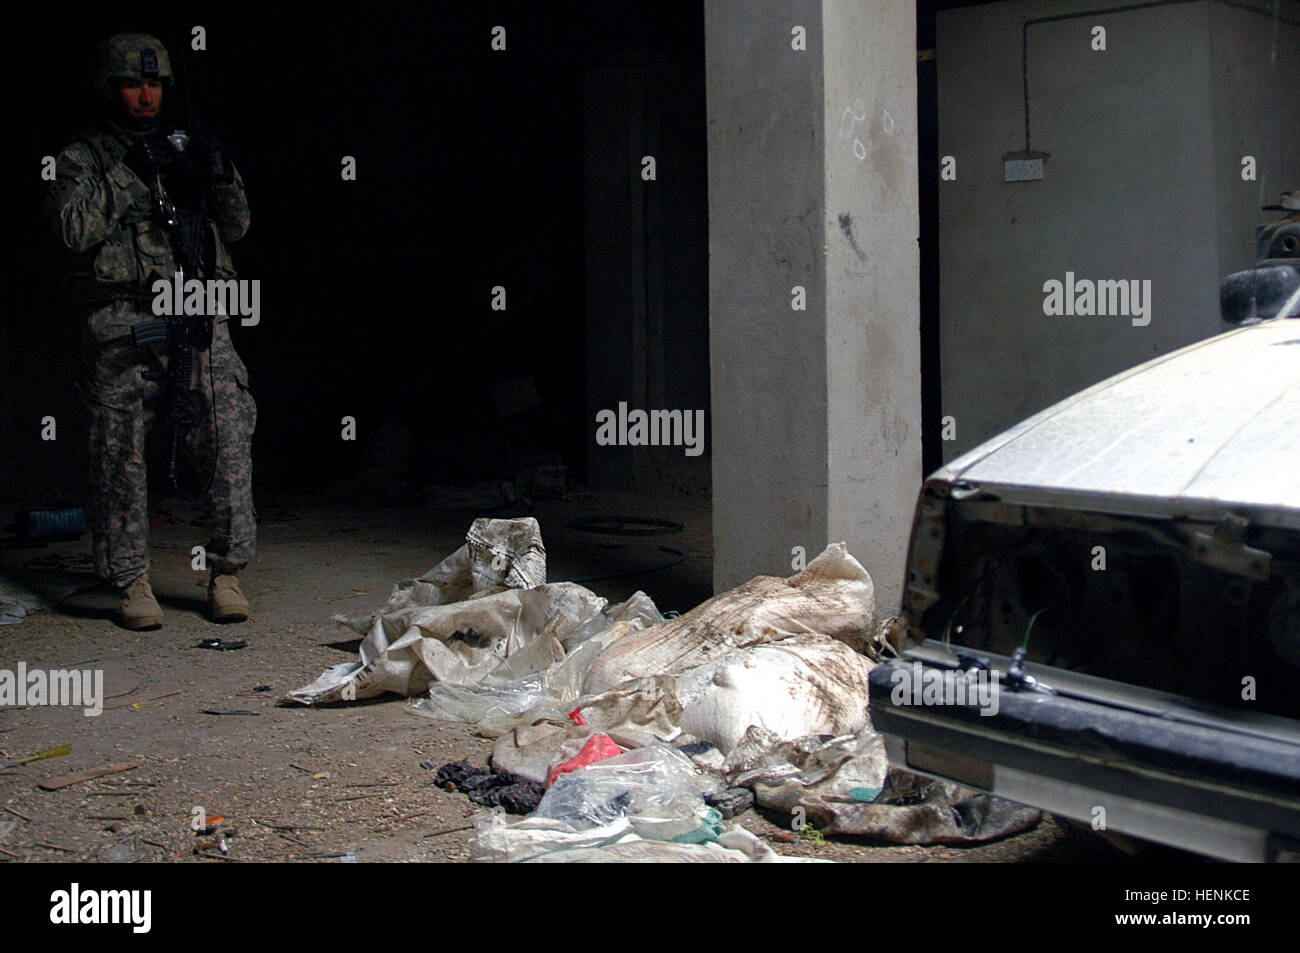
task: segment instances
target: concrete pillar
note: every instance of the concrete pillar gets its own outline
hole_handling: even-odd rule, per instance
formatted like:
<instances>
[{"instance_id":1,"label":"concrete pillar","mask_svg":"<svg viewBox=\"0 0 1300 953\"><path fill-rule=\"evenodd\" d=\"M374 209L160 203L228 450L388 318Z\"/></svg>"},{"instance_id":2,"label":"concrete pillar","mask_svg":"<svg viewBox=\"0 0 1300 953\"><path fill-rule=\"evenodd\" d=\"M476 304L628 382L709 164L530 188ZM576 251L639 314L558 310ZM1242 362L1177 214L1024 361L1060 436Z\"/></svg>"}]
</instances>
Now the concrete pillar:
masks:
<instances>
[{"instance_id":1,"label":"concrete pillar","mask_svg":"<svg viewBox=\"0 0 1300 953\"><path fill-rule=\"evenodd\" d=\"M789 574L799 546L809 559L828 542L842 540L873 575L882 612L894 612L901 598L907 536L921 475L915 0L797 0L777 5L756 0L715 0L705 6L709 129L710 313L715 589L726 589L760 573ZM797 287L804 289L806 310L793 309ZM807 48L797 49L801 27Z\"/></svg>"}]
</instances>

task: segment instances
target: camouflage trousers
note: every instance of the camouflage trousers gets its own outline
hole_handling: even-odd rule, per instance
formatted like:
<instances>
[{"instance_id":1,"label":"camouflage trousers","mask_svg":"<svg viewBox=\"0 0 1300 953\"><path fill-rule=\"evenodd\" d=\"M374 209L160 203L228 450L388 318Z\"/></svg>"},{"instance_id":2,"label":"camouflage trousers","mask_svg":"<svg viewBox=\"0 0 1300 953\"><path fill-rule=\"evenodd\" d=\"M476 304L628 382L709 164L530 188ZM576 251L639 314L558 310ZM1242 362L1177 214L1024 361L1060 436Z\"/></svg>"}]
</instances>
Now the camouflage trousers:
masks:
<instances>
[{"instance_id":1,"label":"camouflage trousers","mask_svg":"<svg viewBox=\"0 0 1300 953\"><path fill-rule=\"evenodd\" d=\"M90 413L89 443L93 510L92 547L96 575L119 586L127 585L149 569L146 437L169 406L168 383L143 379L144 372L163 372L167 362L165 345L136 346L131 337L87 343L84 386ZM256 421L256 405L248 387L248 371L234 349L225 321L215 326L211 349L197 353L191 380L199 399L197 425L182 437L180 448L189 463L191 475L180 487L190 495L201 488L209 539L206 549L206 564L214 572L238 572L252 557L256 539L256 522L251 490L251 440Z\"/></svg>"}]
</instances>

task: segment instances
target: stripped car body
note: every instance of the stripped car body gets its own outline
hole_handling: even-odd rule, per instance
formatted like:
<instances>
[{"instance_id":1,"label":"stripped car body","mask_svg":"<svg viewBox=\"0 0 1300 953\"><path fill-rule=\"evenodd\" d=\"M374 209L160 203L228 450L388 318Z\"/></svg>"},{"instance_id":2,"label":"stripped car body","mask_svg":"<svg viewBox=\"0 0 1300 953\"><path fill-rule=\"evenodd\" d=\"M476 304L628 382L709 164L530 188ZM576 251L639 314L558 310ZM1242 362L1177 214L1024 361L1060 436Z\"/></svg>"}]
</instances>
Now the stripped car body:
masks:
<instances>
[{"instance_id":1,"label":"stripped car body","mask_svg":"<svg viewBox=\"0 0 1300 953\"><path fill-rule=\"evenodd\" d=\"M918 502L908 562L901 659L876 669L871 678L871 711L895 765L942 777L1103 827L1229 860L1300 858L1300 322L1277 318L1227 332L1108 379L1038 414L950 463L926 480ZM920 704L897 689L917 663L928 669L997 677L1000 691L996 714L969 704Z\"/></svg>"}]
</instances>

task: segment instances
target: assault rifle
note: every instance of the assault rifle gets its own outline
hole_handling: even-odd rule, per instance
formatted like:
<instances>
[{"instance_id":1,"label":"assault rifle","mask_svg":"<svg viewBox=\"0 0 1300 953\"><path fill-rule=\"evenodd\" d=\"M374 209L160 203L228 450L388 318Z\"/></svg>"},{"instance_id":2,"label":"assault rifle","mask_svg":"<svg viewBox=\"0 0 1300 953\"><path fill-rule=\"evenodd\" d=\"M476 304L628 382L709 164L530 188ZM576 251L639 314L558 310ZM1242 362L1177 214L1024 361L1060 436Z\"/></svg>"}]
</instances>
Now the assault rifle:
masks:
<instances>
[{"instance_id":1,"label":"assault rifle","mask_svg":"<svg viewBox=\"0 0 1300 953\"><path fill-rule=\"evenodd\" d=\"M186 77L186 126L195 130L195 135L178 128L166 136L167 149L158 150L169 158L165 164L155 164L151 192L152 212L169 236L181 269L179 280L211 278L215 251L207 213L207 192L213 182L226 179L229 173L219 150L211 148L214 142L193 125L189 100L188 70ZM199 425L203 398L192 385L196 353L210 349L214 321L212 315L175 314L134 326L133 335L136 345L165 344L169 355L166 372L144 372L145 380L166 381L170 395L168 418L172 429L168 474L172 487L178 490L178 450L181 437ZM171 173L177 176L183 208L177 208L166 186ZM200 156L187 155L187 148L196 140L204 151ZM213 450L213 473L215 477L217 447Z\"/></svg>"}]
</instances>

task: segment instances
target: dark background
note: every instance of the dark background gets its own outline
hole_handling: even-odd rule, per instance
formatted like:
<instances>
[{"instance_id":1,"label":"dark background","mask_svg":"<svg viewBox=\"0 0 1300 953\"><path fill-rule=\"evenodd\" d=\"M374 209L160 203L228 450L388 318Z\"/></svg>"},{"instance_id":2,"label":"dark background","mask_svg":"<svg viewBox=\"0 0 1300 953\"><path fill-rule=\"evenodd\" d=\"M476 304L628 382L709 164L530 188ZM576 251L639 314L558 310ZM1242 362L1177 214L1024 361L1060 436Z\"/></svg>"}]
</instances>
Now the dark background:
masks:
<instances>
[{"instance_id":1,"label":"dark background","mask_svg":"<svg viewBox=\"0 0 1300 953\"><path fill-rule=\"evenodd\" d=\"M544 452L560 454L575 482L583 481L592 429L586 403L589 351L585 318L584 139L594 117L584 115L583 77L609 63L638 57L677 75L662 108L691 147L692 176L705 178L704 36L701 0L664 0L654 3L495 3L479 12L426 4L372 5L335 13L270 8L56 8L29 21L8 52L11 75L23 78L12 98L3 173L10 186L0 279L0 419L10 467L0 471L0 494L74 491L85 483L84 414L76 394L78 327L63 308L59 280L65 260L42 217L40 164L97 114L90 83L98 40L122 29L152 32L166 43L178 75L188 72L193 114L222 139L246 180L252 212L251 231L231 248L241 277L262 279L261 325L231 328L259 403L255 478L259 488L317 488L359 471L366 455L384 451L367 442L387 423L403 425L415 443L411 466L421 482L465 485L508 475ZM926 470L937 465L937 174L933 61L920 63L922 292ZM492 402L493 386L526 374L535 378L541 406L503 419ZM699 366L682 370L707 379L707 270L698 264L689 349ZM922 1L918 16L918 47L933 47L934 9L967 4ZM165 95L164 119L184 125L184 75ZM686 220L707 228L706 194L701 187ZM490 29L499 22L508 28L508 52L491 52ZM351 444L339 438L342 416L356 416L361 439ZM48 413L58 420L59 440L40 441L40 419ZM207 51L188 51L193 24L207 28ZM506 313L488 307L494 285L509 289ZM357 157L357 181L340 180L343 155ZM702 233L691 248L708 248Z\"/></svg>"}]
</instances>

